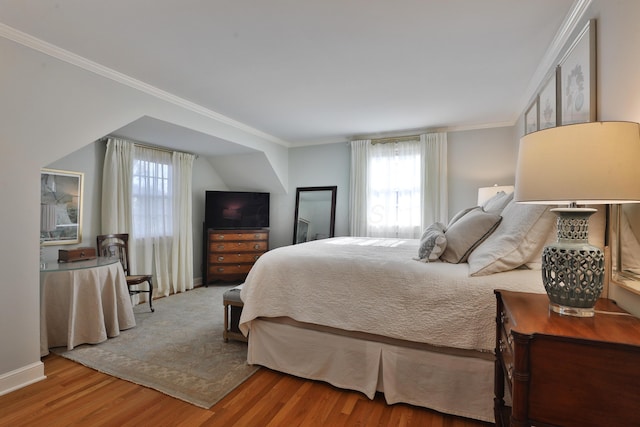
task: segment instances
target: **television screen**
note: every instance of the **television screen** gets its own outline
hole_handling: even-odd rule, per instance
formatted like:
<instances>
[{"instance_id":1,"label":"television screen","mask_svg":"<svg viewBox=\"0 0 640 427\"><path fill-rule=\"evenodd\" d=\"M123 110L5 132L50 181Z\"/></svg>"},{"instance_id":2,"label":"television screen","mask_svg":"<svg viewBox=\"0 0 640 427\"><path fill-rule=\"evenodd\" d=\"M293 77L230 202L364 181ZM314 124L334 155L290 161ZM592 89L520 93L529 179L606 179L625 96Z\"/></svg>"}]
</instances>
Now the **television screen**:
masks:
<instances>
[{"instance_id":1,"label":"television screen","mask_svg":"<svg viewBox=\"0 0 640 427\"><path fill-rule=\"evenodd\" d=\"M205 223L208 228L264 228L269 227L269 193L255 192L213 191L206 191L205 218Z\"/></svg>"}]
</instances>

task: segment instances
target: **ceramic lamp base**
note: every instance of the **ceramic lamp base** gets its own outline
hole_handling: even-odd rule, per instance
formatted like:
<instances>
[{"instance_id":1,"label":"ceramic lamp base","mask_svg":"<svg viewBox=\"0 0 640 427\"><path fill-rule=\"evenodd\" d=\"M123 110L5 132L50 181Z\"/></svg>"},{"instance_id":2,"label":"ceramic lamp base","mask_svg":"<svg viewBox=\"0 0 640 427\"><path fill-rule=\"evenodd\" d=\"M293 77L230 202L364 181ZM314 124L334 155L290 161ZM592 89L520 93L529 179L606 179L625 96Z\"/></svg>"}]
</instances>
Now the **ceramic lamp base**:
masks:
<instances>
[{"instance_id":1,"label":"ceramic lamp base","mask_svg":"<svg viewBox=\"0 0 640 427\"><path fill-rule=\"evenodd\" d=\"M565 306L551 302L550 301L549 307L552 311L562 315L566 315L578 317L592 317L595 315L595 311L593 307L587 308L573 307Z\"/></svg>"},{"instance_id":2,"label":"ceramic lamp base","mask_svg":"<svg viewBox=\"0 0 640 427\"><path fill-rule=\"evenodd\" d=\"M543 283L550 300L550 309L559 314L582 317L594 317L594 307L602 292L603 288L605 265L604 254L601 249L588 243L588 218L597 210L586 208L560 208L551 210L558 214L557 224L558 228L558 241L543 248L542 267Z\"/></svg>"}]
</instances>

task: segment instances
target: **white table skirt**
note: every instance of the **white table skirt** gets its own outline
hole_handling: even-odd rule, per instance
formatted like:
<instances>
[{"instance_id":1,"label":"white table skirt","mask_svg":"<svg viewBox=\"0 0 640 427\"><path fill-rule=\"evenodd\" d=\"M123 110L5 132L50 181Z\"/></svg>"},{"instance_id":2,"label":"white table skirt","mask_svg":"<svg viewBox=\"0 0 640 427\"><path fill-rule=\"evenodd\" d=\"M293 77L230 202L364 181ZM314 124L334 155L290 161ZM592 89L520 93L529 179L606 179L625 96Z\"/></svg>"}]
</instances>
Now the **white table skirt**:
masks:
<instances>
[{"instance_id":1,"label":"white table skirt","mask_svg":"<svg viewBox=\"0 0 640 427\"><path fill-rule=\"evenodd\" d=\"M49 348L64 346L69 350L80 344L87 343L93 344L105 341L109 337L117 336L121 331L135 326L135 319L123 269L119 261L108 265L63 271L41 271L40 283L41 289L41 356L48 355Z\"/></svg>"}]
</instances>

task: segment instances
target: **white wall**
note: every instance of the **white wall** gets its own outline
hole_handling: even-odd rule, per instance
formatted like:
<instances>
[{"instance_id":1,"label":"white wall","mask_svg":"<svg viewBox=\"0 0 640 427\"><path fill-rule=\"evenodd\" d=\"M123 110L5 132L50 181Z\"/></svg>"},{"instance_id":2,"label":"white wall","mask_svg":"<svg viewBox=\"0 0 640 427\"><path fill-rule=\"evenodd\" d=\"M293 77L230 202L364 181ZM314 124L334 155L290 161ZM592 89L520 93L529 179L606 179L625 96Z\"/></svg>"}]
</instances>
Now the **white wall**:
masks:
<instances>
[{"instance_id":1,"label":"white wall","mask_svg":"<svg viewBox=\"0 0 640 427\"><path fill-rule=\"evenodd\" d=\"M448 146L448 176L449 218L462 209L477 205L477 188L495 185L513 185L515 177L515 165L517 157L517 141L515 140L513 127L502 127L489 129L452 132L447 134Z\"/></svg>"},{"instance_id":2,"label":"white wall","mask_svg":"<svg viewBox=\"0 0 640 427\"><path fill-rule=\"evenodd\" d=\"M259 149L269 157L288 194L275 196L272 203L272 247L287 245L292 241L295 187L338 185L336 235L348 234L348 174L349 152L346 143L287 150L200 115L57 60L4 39L0 39L2 70L0 77L0 196L4 202L0 204L1 232L5 243L0 249L0 316L0 394L40 378L44 374L39 356L39 300L38 245L40 168L141 117L146 115ZM640 120L640 58L635 51L640 42L640 3L635 0L594 0L585 18L598 18L598 117L602 120ZM520 120L517 127L483 131L453 132L449 134L450 213L475 202L477 187L513 179L514 156L505 153L514 149L521 126ZM621 290L614 290L614 296L622 306L640 314L640 297ZM500 157L486 159L488 167L481 167L475 156L486 155L488 145ZM495 176L470 174L468 168L493 172L494 166L499 170ZM215 177L204 171L202 178L217 186Z\"/></svg>"},{"instance_id":3,"label":"white wall","mask_svg":"<svg viewBox=\"0 0 640 427\"><path fill-rule=\"evenodd\" d=\"M0 338L3 347L0 353L0 394L41 378L44 372L39 353L39 225L40 169L115 130L145 115L264 151L284 188L288 185L287 150L283 147L173 103L168 102L58 60L0 37L0 55L2 59L0 117L0 196L3 201L0 208L0 231L5 243L0 249Z\"/></svg>"},{"instance_id":4,"label":"white wall","mask_svg":"<svg viewBox=\"0 0 640 427\"><path fill-rule=\"evenodd\" d=\"M59 249L67 249L79 246L85 246L96 247L95 237L101 233L101 210L102 176L104 157L106 146L106 142L93 142L56 161L45 166L49 168L65 170L84 173L84 181L82 227L82 240L80 244L74 245L65 245L47 246L42 249L45 260L57 260ZM222 180L206 159L198 157L193 164L192 198L193 250L193 269L197 284L201 277L203 243L202 225L204 218L205 190L228 190Z\"/></svg>"},{"instance_id":5,"label":"white wall","mask_svg":"<svg viewBox=\"0 0 640 427\"><path fill-rule=\"evenodd\" d=\"M640 26L636 25L640 17L640 3L636 0L593 0L577 27L576 33L591 19L596 19L597 105L597 121L627 121L640 122L640 67L640 57L636 53L636 48L640 43ZM640 317L640 296L611 284L609 297L617 301L619 305L635 315ZM523 118L521 114L515 129L518 139L523 133ZM565 54L561 52L557 60Z\"/></svg>"},{"instance_id":6,"label":"white wall","mask_svg":"<svg viewBox=\"0 0 640 427\"><path fill-rule=\"evenodd\" d=\"M640 122L640 57L637 53L637 47L640 43L640 27L638 23L640 16L640 3L636 0L613 1L609 0L594 0L587 13L587 18L597 18L597 111L598 121L619 120ZM616 300L620 306L628 310L637 316L640 316L640 296L613 285L610 289L610 297Z\"/></svg>"},{"instance_id":7,"label":"white wall","mask_svg":"<svg viewBox=\"0 0 640 427\"><path fill-rule=\"evenodd\" d=\"M292 244L294 220L296 187L337 186L335 236L348 236L349 181L350 155L349 147L347 143L329 144L295 148L289 149L289 186L287 194L271 194L271 230L270 243L273 248Z\"/></svg>"},{"instance_id":8,"label":"white wall","mask_svg":"<svg viewBox=\"0 0 640 427\"><path fill-rule=\"evenodd\" d=\"M517 143L513 126L489 129L449 132L447 136L448 141L449 209L449 218L458 211L477 204L477 188L496 184L509 185L514 183ZM293 221L295 205L295 191L297 187L337 185L336 236L349 235L348 223L349 193L350 146L346 143L341 143L294 148L290 149L289 170L290 187L288 195L272 197L277 210L272 217L272 239L273 247L282 246L291 244L293 237Z\"/></svg>"}]
</instances>

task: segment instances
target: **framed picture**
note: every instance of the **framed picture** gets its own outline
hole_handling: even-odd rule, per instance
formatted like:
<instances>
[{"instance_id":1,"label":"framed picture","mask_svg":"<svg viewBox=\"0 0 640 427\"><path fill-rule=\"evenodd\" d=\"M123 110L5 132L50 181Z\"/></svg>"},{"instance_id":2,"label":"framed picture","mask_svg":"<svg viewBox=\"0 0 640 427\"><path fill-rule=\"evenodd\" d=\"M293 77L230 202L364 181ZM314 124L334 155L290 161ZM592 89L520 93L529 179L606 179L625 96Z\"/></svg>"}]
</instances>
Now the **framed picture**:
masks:
<instances>
[{"instance_id":1,"label":"framed picture","mask_svg":"<svg viewBox=\"0 0 640 427\"><path fill-rule=\"evenodd\" d=\"M559 67L558 80L560 87L559 120L562 125L567 124L588 122L596 120L596 42L595 20L590 20L577 37L560 62Z\"/></svg>"},{"instance_id":2,"label":"framed picture","mask_svg":"<svg viewBox=\"0 0 640 427\"><path fill-rule=\"evenodd\" d=\"M541 90L539 97L539 129L541 130L557 126L557 103L556 70L545 83Z\"/></svg>"},{"instance_id":3,"label":"framed picture","mask_svg":"<svg viewBox=\"0 0 640 427\"><path fill-rule=\"evenodd\" d=\"M525 132L524 130L525 135L534 132L538 130L538 101L537 96L536 98L528 109L525 114Z\"/></svg>"},{"instance_id":4,"label":"framed picture","mask_svg":"<svg viewBox=\"0 0 640 427\"><path fill-rule=\"evenodd\" d=\"M81 242L82 209L83 180L84 173L49 169L41 169L41 205L40 238L43 245L54 245L77 244Z\"/></svg>"}]
</instances>

